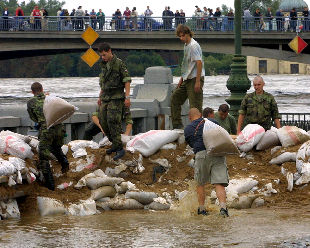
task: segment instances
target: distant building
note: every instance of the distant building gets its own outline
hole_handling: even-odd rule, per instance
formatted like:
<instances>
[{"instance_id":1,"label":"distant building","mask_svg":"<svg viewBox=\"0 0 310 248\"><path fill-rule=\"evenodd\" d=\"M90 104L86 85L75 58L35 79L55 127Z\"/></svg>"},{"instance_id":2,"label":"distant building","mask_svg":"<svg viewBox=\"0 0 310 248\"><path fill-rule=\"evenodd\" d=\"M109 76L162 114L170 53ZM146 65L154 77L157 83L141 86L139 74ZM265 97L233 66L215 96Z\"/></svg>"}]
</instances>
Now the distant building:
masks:
<instances>
[{"instance_id":1,"label":"distant building","mask_svg":"<svg viewBox=\"0 0 310 248\"><path fill-rule=\"evenodd\" d=\"M310 75L310 65L308 64L299 63L273 59L261 58L251 56L247 56L247 70L249 74L306 74Z\"/></svg>"},{"instance_id":2,"label":"distant building","mask_svg":"<svg viewBox=\"0 0 310 248\"><path fill-rule=\"evenodd\" d=\"M289 12L294 8L295 8L297 12L302 12L304 8L304 7L308 7L307 3L305 1L301 0L283 0L278 8L281 9L285 12Z\"/></svg>"}]
</instances>

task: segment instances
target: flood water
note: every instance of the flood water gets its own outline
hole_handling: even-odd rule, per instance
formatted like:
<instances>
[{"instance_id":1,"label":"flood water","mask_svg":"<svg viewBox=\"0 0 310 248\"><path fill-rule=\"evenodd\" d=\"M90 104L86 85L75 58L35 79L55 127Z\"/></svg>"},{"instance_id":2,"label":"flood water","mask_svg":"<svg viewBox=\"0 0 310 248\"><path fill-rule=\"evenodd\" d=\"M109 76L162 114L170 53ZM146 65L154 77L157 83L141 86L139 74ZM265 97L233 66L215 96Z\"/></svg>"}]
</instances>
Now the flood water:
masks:
<instances>
[{"instance_id":1,"label":"flood water","mask_svg":"<svg viewBox=\"0 0 310 248\"><path fill-rule=\"evenodd\" d=\"M45 90L72 101L95 101L99 94L99 81L98 77L74 78L67 77L65 78L28 78L24 79L18 78L0 79L0 100L1 104L15 104L19 102L25 102L31 95L30 86L34 81L38 81L42 83ZM281 113L310 113L310 75L265 75L263 77L266 83L264 90L274 95ZM219 105L223 103L230 96L230 92L226 87L228 76L218 75L220 76L206 76L204 86L204 98L203 107L211 107L217 110ZM143 84L143 77L134 77L132 80L131 89L137 84ZM179 79L178 77L174 77L173 81L176 85ZM248 92L254 91L252 85ZM255 76L249 76L251 81Z\"/></svg>"},{"instance_id":2,"label":"flood water","mask_svg":"<svg viewBox=\"0 0 310 248\"><path fill-rule=\"evenodd\" d=\"M278 247L283 241L292 240L309 236L310 230L310 212L304 209L292 210L284 209L280 210L264 209L251 209L249 210L230 210L231 217L225 219L218 216L218 212L212 212L210 216L184 215L177 211L157 212L141 211L108 211L99 215L82 217L66 216L42 217L24 217L20 220L8 220L0 222L1 232L0 247L46 247L50 248L59 247L183 247Z\"/></svg>"}]
</instances>

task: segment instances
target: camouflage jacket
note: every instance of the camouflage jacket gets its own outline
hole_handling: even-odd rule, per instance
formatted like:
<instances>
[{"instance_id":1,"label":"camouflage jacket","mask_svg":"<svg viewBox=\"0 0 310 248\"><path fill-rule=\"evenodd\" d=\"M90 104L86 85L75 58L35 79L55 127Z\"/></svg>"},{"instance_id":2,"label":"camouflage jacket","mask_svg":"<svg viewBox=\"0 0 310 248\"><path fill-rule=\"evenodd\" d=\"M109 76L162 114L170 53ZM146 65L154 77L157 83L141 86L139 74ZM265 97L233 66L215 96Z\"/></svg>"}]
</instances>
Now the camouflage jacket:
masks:
<instances>
[{"instance_id":1,"label":"camouflage jacket","mask_svg":"<svg viewBox=\"0 0 310 248\"><path fill-rule=\"evenodd\" d=\"M264 91L263 95L258 95L254 92L246 95L242 101L241 106L239 113L245 115L245 124L258 124L264 127L266 130L270 128L272 124L272 120L281 118L279 114L277 104L274 98L271 94Z\"/></svg>"},{"instance_id":2,"label":"camouflage jacket","mask_svg":"<svg viewBox=\"0 0 310 248\"><path fill-rule=\"evenodd\" d=\"M40 93L32 98L27 102L27 111L31 120L39 124L40 128L46 128L46 123L43 111L43 106L45 98L45 97L44 93Z\"/></svg>"},{"instance_id":3,"label":"camouflage jacket","mask_svg":"<svg viewBox=\"0 0 310 248\"><path fill-rule=\"evenodd\" d=\"M121 60L114 55L111 61L107 62L102 61L101 64L102 69L100 74L99 75L99 82L102 93L101 98L102 101L108 101L114 99L124 99L125 95L124 91L125 85L126 82L131 81L131 79L127 69L125 65L122 60Z\"/></svg>"}]
</instances>

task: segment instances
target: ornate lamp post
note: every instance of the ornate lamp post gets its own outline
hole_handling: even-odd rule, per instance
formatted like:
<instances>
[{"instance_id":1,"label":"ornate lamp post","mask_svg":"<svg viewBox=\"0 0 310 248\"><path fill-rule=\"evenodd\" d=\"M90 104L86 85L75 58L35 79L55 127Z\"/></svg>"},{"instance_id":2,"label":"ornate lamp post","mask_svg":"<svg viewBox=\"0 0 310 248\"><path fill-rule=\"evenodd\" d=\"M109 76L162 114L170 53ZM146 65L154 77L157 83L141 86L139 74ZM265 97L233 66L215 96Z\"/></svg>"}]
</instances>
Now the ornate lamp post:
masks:
<instances>
[{"instance_id":1,"label":"ornate lamp post","mask_svg":"<svg viewBox=\"0 0 310 248\"><path fill-rule=\"evenodd\" d=\"M231 73L226 85L230 91L231 95L226 101L230 106L230 113L238 120L238 111L240 107L241 102L245 95L247 91L251 87L251 83L247 75L247 69L246 58L241 55L242 40L241 37L241 21L242 15L241 4L241 0L234 0L235 10L234 26L235 34L235 53L231 67Z\"/></svg>"}]
</instances>

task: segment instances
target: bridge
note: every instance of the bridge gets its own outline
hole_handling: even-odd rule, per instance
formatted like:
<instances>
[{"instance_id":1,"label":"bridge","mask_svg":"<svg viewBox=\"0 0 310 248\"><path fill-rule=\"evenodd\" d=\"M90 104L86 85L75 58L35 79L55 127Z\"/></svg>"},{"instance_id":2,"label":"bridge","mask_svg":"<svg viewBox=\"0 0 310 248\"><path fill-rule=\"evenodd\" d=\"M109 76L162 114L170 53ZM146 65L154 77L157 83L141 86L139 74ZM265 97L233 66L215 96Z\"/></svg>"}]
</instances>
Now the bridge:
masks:
<instances>
[{"instance_id":1,"label":"bridge","mask_svg":"<svg viewBox=\"0 0 310 248\"><path fill-rule=\"evenodd\" d=\"M60 24L55 21L53 28L44 29L40 25L40 30L33 29L27 30L19 30L15 28L11 28L6 30L0 29L0 60L25 57L62 53L81 52L86 51L88 45L82 40L81 35L83 31L72 29L63 29L56 25ZM158 25L156 29L148 30L145 28L136 30L123 28L117 29L111 29L109 22L107 20L103 31L97 31L100 36L98 40L94 43L93 48L97 48L98 44L102 42L109 42L115 50L183 50L183 45L176 36L175 31L172 27L176 27L173 21L171 28L167 29L163 28L158 20ZM274 23L273 29L265 30L258 30L254 27L246 28L242 33L242 38L243 44L242 51L243 55L277 59L310 64L310 45L302 53L298 55L289 48L288 43L296 36L295 32L276 30L276 23ZM228 28L224 29L206 29L202 27L201 31L194 25L195 34L194 38L200 43L203 52L207 52L229 54L234 54L234 32ZM310 31L298 34L308 43L310 43ZM212 24L214 25L218 24L216 20ZM255 26L255 20L251 23ZM124 25L123 21L120 26ZM53 24L50 20L49 24Z\"/></svg>"}]
</instances>

